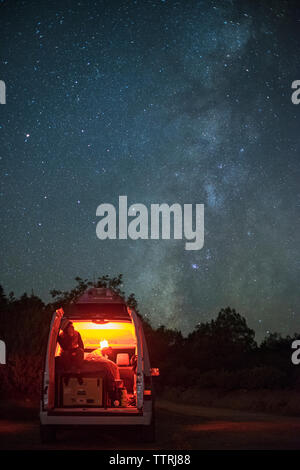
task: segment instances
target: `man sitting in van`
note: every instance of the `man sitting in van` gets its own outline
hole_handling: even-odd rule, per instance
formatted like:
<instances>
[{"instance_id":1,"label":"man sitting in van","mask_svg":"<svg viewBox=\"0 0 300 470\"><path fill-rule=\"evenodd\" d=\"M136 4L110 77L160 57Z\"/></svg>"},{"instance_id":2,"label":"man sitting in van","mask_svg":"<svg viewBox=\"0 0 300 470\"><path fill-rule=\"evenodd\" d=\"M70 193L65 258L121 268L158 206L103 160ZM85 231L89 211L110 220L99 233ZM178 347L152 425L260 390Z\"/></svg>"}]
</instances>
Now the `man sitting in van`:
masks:
<instances>
[{"instance_id":1,"label":"man sitting in van","mask_svg":"<svg viewBox=\"0 0 300 470\"><path fill-rule=\"evenodd\" d=\"M72 322L70 320L60 334L58 338L58 342L61 348L61 358L62 364L64 369L69 370L76 369L80 369L83 362L84 356L84 347L82 339L80 333L75 330Z\"/></svg>"},{"instance_id":2,"label":"man sitting in van","mask_svg":"<svg viewBox=\"0 0 300 470\"><path fill-rule=\"evenodd\" d=\"M105 365L105 368L109 370L109 374L111 379L114 380L119 380L120 378L118 366L112 361L109 359L109 355L111 355L112 350L113 349L108 347L104 348L99 347L90 353L86 354L85 360L92 361L96 361L100 364L101 363Z\"/></svg>"}]
</instances>

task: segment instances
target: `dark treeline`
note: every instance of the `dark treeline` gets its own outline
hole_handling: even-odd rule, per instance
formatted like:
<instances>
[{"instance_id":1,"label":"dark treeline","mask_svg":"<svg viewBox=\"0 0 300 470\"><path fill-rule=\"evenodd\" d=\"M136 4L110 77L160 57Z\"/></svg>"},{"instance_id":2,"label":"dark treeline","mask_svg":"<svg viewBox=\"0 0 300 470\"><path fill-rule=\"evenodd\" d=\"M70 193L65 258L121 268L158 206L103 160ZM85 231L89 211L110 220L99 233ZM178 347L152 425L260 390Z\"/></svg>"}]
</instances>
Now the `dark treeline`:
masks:
<instances>
[{"instance_id":1,"label":"dark treeline","mask_svg":"<svg viewBox=\"0 0 300 470\"><path fill-rule=\"evenodd\" d=\"M251 390L256 389L300 389L300 367L294 366L291 361L291 345L293 340L300 338L300 335L282 337L279 333L269 334L259 346L255 341L255 332L247 326L246 320L232 308L228 307L221 310L215 319L205 323L199 323L187 337L183 337L180 331L169 329L163 326L154 328L146 318L141 316L149 348L152 366L160 368L161 375L157 382L158 391L162 391L165 387L181 387L201 389L221 389L227 391L241 389ZM13 292L7 296L0 285L0 339L5 341L7 348L7 365L0 367L0 395L37 397L40 392L40 384L51 318L55 309L61 306L65 308L89 286L109 287L124 297L122 275L114 278L103 276L94 281L84 280L76 278L76 286L70 291L51 291L53 301L46 305L38 296L24 294L19 298L15 298ZM138 307L134 294L127 296L127 303L138 311Z\"/></svg>"}]
</instances>

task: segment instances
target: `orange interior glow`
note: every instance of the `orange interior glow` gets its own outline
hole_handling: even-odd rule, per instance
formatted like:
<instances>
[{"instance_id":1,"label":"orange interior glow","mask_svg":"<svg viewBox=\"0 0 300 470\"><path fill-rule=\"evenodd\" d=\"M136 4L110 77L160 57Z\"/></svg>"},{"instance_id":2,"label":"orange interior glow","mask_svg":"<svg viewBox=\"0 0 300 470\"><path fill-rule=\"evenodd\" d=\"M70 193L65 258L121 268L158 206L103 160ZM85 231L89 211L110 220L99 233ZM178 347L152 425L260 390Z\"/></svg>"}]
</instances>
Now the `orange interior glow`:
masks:
<instances>
[{"instance_id":1,"label":"orange interior glow","mask_svg":"<svg viewBox=\"0 0 300 470\"><path fill-rule=\"evenodd\" d=\"M109 346L113 348L132 347L136 347L136 338L134 324L127 322L110 322L102 324L91 321L73 321L74 329L79 332L83 341L85 349L99 348L100 344L101 348Z\"/></svg>"}]
</instances>

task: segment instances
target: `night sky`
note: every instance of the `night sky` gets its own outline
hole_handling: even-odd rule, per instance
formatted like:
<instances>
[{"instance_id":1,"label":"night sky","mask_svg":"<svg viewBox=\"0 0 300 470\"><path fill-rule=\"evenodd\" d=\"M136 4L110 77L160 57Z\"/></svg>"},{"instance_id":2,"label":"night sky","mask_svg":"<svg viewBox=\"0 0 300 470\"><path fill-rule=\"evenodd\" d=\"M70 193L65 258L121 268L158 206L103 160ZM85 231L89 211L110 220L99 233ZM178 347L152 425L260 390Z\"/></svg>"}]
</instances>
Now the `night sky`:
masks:
<instances>
[{"instance_id":1,"label":"night sky","mask_svg":"<svg viewBox=\"0 0 300 470\"><path fill-rule=\"evenodd\" d=\"M292 82L300 78L300 16L293 2L193 1L150 0L122 1L18 1L0 0L0 79L6 82L6 105L0 105L1 205L1 264L0 281L7 292L13 290L16 296L32 290L46 301L50 300L49 290L73 288L75 276L87 277L124 274L126 293L135 292L142 313L149 315L155 325L162 324L188 332L199 322L213 319L220 309L229 305L241 313L260 339L271 331L286 333L300 332L299 257L300 225L300 107L291 103ZM205 204L205 240L203 250L185 251L184 240L99 240L96 235L96 208L101 203L118 204L118 195L128 195L128 204L143 203L149 208L151 203Z\"/></svg>"}]
</instances>

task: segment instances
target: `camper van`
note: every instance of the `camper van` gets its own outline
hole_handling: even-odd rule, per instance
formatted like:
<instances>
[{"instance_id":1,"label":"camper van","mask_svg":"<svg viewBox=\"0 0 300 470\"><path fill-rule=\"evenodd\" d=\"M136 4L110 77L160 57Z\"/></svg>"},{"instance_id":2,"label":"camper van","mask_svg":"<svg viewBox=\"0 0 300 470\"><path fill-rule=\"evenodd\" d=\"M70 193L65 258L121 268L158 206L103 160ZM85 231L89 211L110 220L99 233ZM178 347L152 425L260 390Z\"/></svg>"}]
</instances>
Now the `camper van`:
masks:
<instances>
[{"instance_id":1,"label":"camper van","mask_svg":"<svg viewBox=\"0 0 300 470\"><path fill-rule=\"evenodd\" d=\"M159 375L158 369L151 369L147 346L140 318L134 310L128 307L123 298L107 288L89 288L79 299L64 310L60 308L54 313L50 328L43 378L40 414L40 426L42 442L47 443L55 440L57 429L85 426L116 427L128 426L137 428L137 435L142 436L144 440L150 442L154 440L155 428L152 376ZM75 341L71 348L67 348L70 337L66 331L70 327Z\"/></svg>"}]
</instances>

